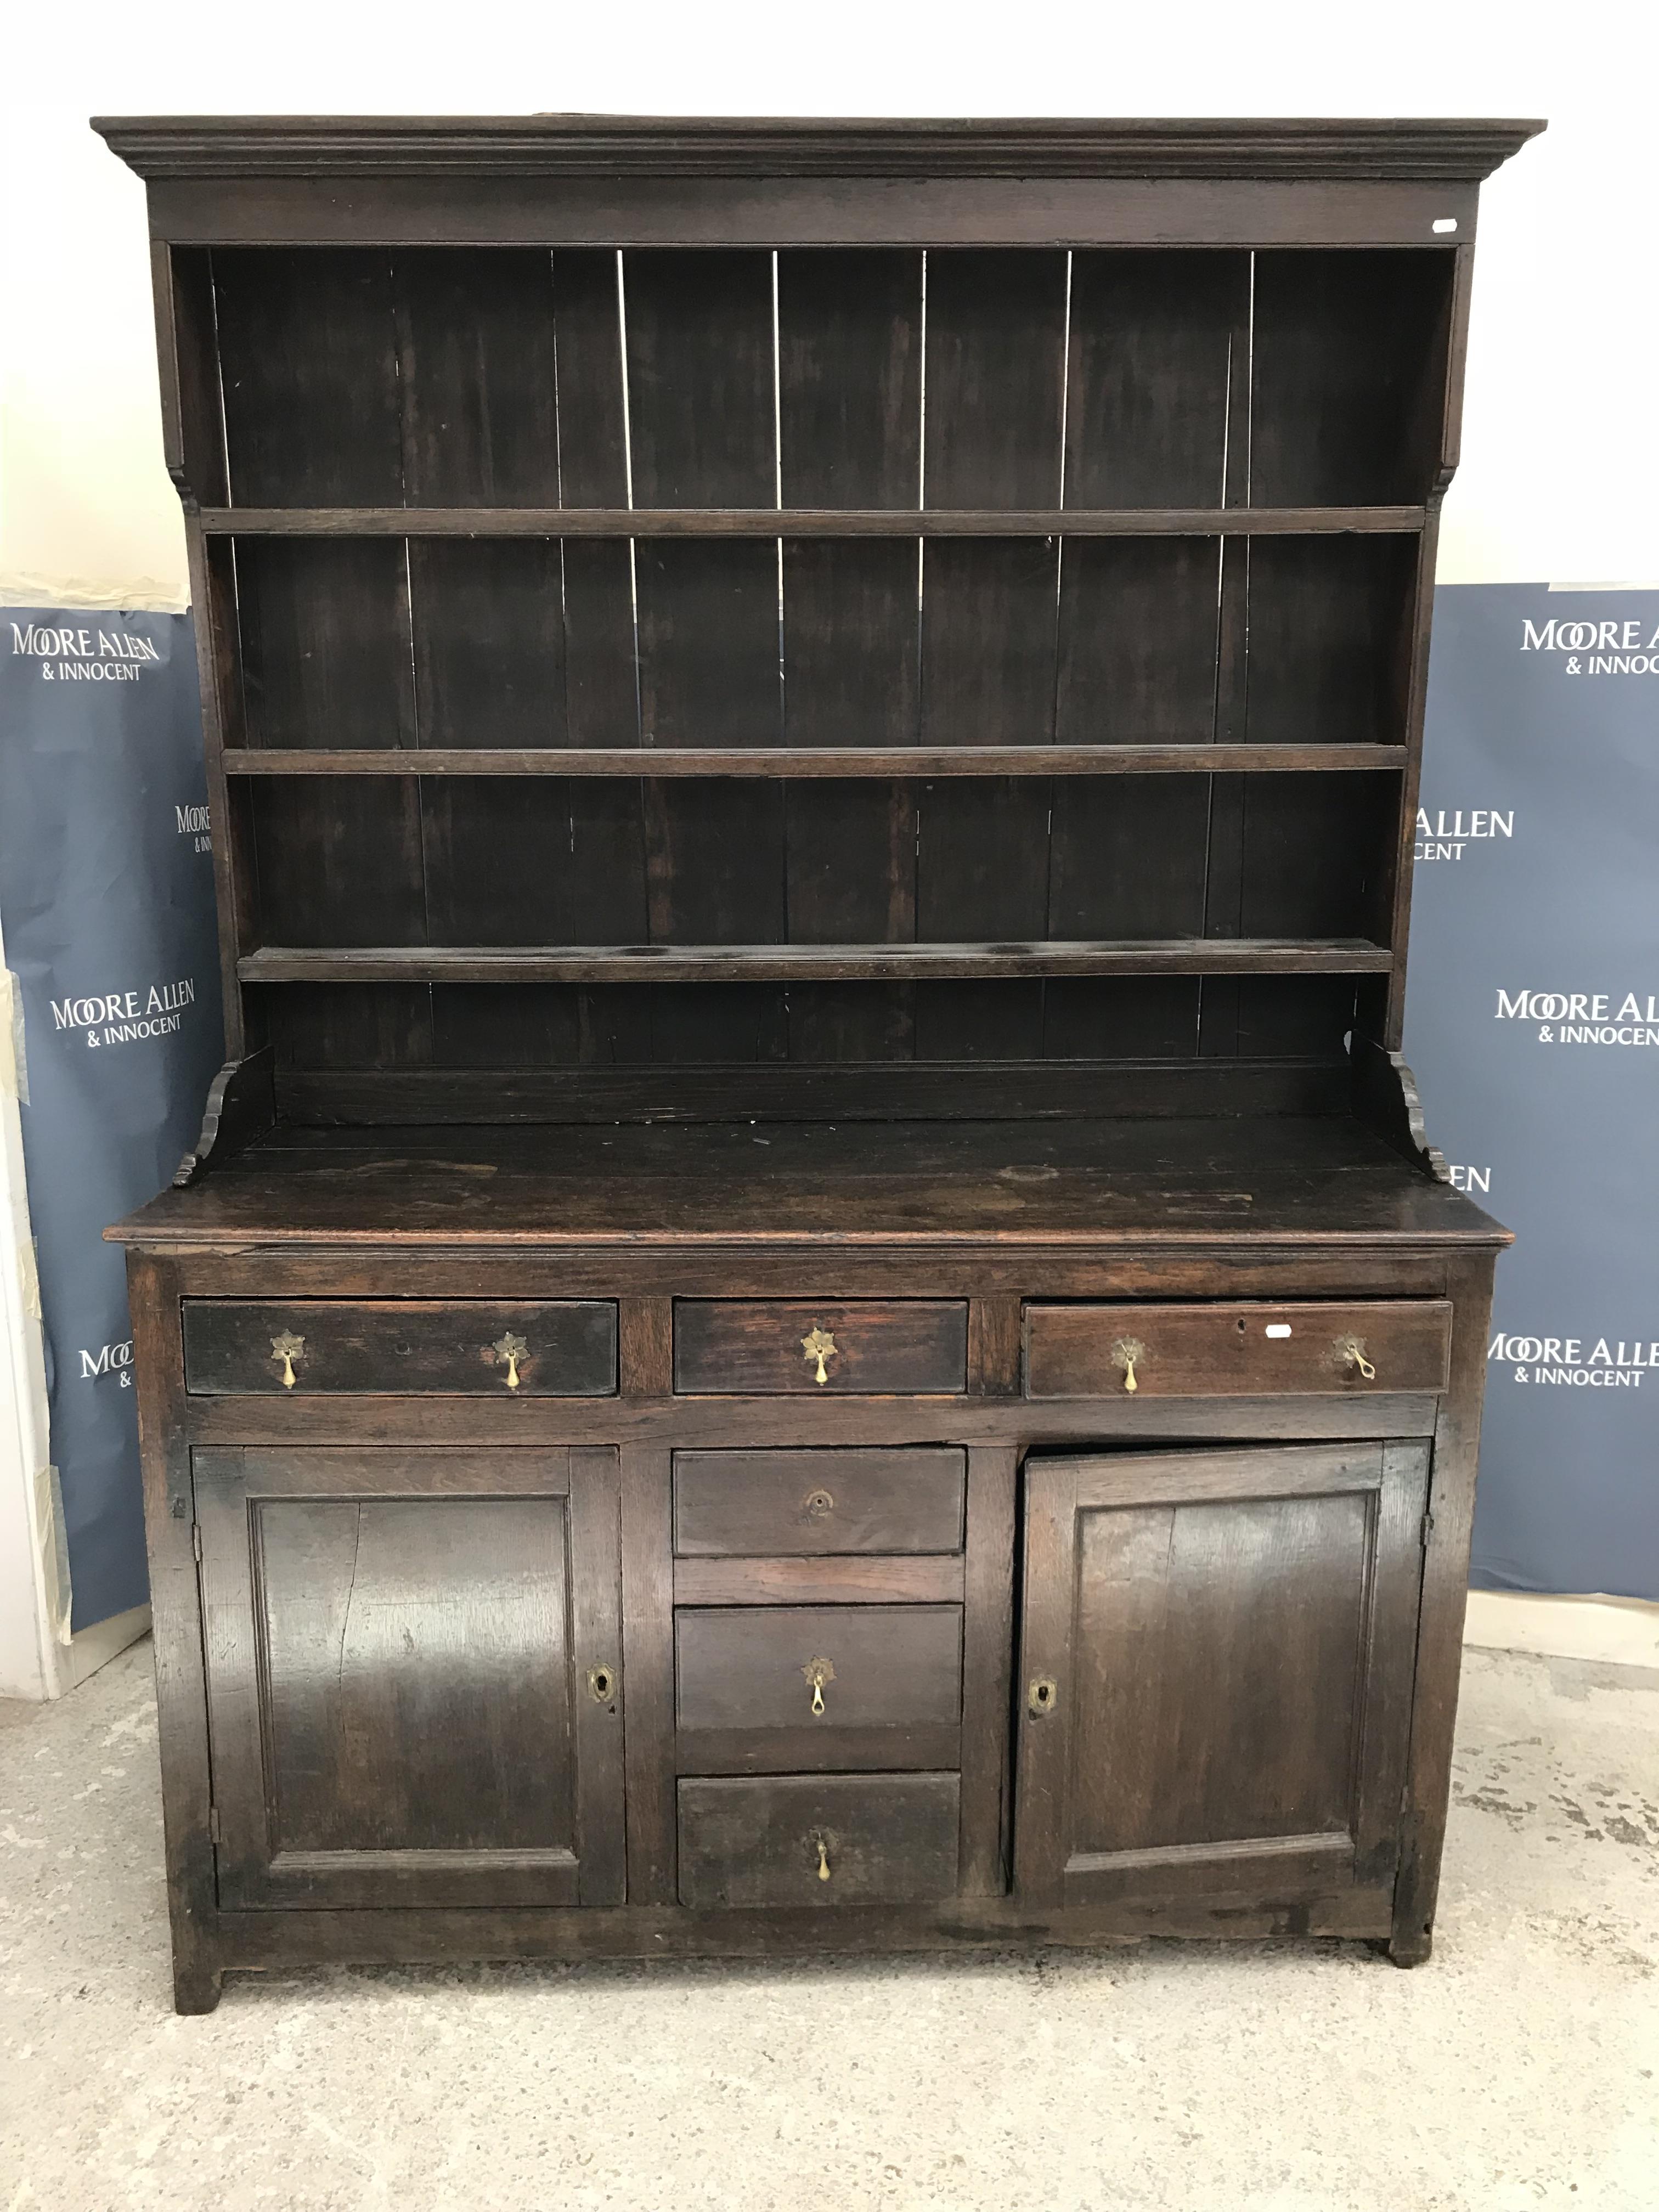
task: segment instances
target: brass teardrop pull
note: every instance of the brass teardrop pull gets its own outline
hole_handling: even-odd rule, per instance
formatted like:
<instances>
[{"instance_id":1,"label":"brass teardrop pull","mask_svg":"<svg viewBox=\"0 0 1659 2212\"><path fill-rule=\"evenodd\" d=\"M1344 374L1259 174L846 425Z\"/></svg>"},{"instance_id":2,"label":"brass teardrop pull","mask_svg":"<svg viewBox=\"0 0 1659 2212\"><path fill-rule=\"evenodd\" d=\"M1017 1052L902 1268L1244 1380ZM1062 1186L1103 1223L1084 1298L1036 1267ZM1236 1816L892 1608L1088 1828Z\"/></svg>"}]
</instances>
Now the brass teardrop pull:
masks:
<instances>
[{"instance_id":1,"label":"brass teardrop pull","mask_svg":"<svg viewBox=\"0 0 1659 2212\"><path fill-rule=\"evenodd\" d=\"M815 1656L804 1664L801 1670L811 1690L811 1711L815 1716L821 1716L826 1711L823 1692L824 1686L836 1678L832 1662L828 1658Z\"/></svg>"},{"instance_id":2,"label":"brass teardrop pull","mask_svg":"<svg viewBox=\"0 0 1659 2212\"><path fill-rule=\"evenodd\" d=\"M811 1838L817 1855L817 1880L827 1883L831 1878L831 1869L829 1862L827 1839L822 1832L815 1832Z\"/></svg>"},{"instance_id":3,"label":"brass teardrop pull","mask_svg":"<svg viewBox=\"0 0 1659 2212\"><path fill-rule=\"evenodd\" d=\"M528 1354L528 1345L524 1338L509 1331L487 1348L487 1355L497 1362L506 1362L507 1368L506 1384L509 1389L515 1390L521 1386L518 1362Z\"/></svg>"},{"instance_id":4,"label":"brass teardrop pull","mask_svg":"<svg viewBox=\"0 0 1659 2212\"><path fill-rule=\"evenodd\" d=\"M1339 1363L1369 1382L1376 1380L1376 1369L1365 1354L1364 1340L1356 1335L1351 1335L1339 1340L1335 1348Z\"/></svg>"},{"instance_id":5,"label":"brass teardrop pull","mask_svg":"<svg viewBox=\"0 0 1659 2212\"><path fill-rule=\"evenodd\" d=\"M832 1334L815 1324L811 1332L800 1340L805 1358L810 1363L816 1361L816 1370L813 1380L820 1386L826 1384L829 1378L826 1360L836 1355L837 1348Z\"/></svg>"},{"instance_id":6,"label":"brass teardrop pull","mask_svg":"<svg viewBox=\"0 0 1659 2212\"><path fill-rule=\"evenodd\" d=\"M301 1358L304 1352L304 1338L290 1331L286 1331L271 1339L271 1357L273 1361L280 1360L283 1365L282 1385L285 1389L292 1390L295 1386L295 1362Z\"/></svg>"},{"instance_id":7,"label":"brass teardrop pull","mask_svg":"<svg viewBox=\"0 0 1659 2212\"><path fill-rule=\"evenodd\" d=\"M1136 1393L1139 1387L1135 1373L1136 1362L1145 1362L1146 1356L1146 1346L1138 1340L1125 1337L1114 1343L1109 1354L1111 1364L1124 1374L1123 1389L1129 1394Z\"/></svg>"}]
</instances>

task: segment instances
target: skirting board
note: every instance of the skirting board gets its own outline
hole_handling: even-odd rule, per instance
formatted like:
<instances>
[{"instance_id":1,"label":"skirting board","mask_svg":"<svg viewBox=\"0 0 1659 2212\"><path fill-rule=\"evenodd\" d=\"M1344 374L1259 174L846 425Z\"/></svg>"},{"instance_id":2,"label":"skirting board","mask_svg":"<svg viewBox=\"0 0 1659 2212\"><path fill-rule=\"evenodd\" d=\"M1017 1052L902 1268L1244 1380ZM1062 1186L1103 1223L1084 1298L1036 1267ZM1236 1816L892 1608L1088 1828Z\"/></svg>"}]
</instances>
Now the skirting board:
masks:
<instances>
[{"instance_id":1,"label":"skirting board","mask_svg":"<svg viewBox=\"0 0 1659 2212\"><path fill-rule=\"evenodd\" d=\"M147 1602L76 1633L66 1645L55 1645L57 1682L48 1696L64 1695L150 1631L152 1610Z\"/></svg>"},{"instance_id":2,"label":"skirting board","mask_svg":"<svg viewBox=\"0 0 1659 2212\"><path fill-rule=\"evenodd\" d=\"M1648 1668L1659 1668L1659 1604L1602 1596L1538 1595L1516 1593L1470 1590L1463 1641L1472 1646Z\"/></svg>"}]
</instances>

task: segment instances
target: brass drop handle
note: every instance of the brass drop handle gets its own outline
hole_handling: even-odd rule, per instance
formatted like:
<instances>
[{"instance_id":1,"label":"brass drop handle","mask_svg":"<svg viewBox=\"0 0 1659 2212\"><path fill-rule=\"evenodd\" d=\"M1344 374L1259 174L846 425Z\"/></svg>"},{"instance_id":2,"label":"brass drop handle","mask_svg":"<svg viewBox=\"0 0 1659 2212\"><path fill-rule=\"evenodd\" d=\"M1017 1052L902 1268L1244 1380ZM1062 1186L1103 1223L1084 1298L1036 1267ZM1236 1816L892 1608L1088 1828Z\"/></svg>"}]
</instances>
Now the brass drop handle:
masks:
<instances>
[{"instance_id":1,"label":"brass drop handle","mask_svg":"<svg viewBox=\"0 0 1659 2212\"><path fill-rule=\"evenodd\" d=\"M1364 1380L1369 1382L1376 1380L1376 1370L1366 1355L1364 1340L1355 1335L1350 1335L1339 1340L1336 1348L1339 1362L1360 1376Z\"/></svg>"},{"instance_id":2,"label":"brass drop handle","mask_svg":"<svg viewBox=\"0 0 1659 2212\"><path fill-rule=\"evenodd\" d=\"M817 1880L827 1883L831 1878L831 1871L828 1854L828 1838L820 1832L814 1832L811 1839L817 1851L818 1863L817 1871Z\"/></svg>"},{"instance_id":3,"label":"brass drop handle","mask_svg":"<svg viewBox=\"0 0 1659 2212\"><path fill-rule=\"evenodd\" d=\"M290 1331L286 1331L270 1340L272 1361L280 1360L283 1365L282 1387L291 1391L295 1386L295 1362L304 1356L304 1338Z\"/></svg>"},{"instance_id":4,"label":"brass drop handle","mask_svg":"<svg viewBox=\"0 0 1659 2212\"><path fill-rule=\"evenodd\" d=\"M815 1324L811 1331L799 1340L805 1358L809 1364L816 1360L815 1382L820 1386L826 1384L829 1378L825 1360L836 1355L837 1348L832 1334Z\"/></svg>"},{"instance_id":5,"label":"brass drop handle","mask_svg":"<svg viewBox=\"0 0 1659 2212\"><path fill-rule=\"evenodd\" d=\"M823 1716L826 1710L823 1690L826 1685L836 1679L832 1662L824 1657L814 1656L805 1662L801 1670L811 1690L811 1711L814 1716Z\"/></svg>"},{"instance_id":6,"label":"brass drop handle","mask_svg":"<svg viewBox=\"0 0 1659 2212\"><path fill-rule=\"evenodd\" d=\"M1134 1394L1139 1387L1135 1373L1136 1362L1145 1362L1147 1355L1144 1343L1132 1338L1124 1338L1114 1342L1109 1354L1111 1364L1124 1374L1123 1388L1126 1393Z\"/></svg>"},{"instance_id":7,"label":"brass drop handle","mask_svg":"<svg viewBox=\"0 0 1659 2212\"><path fill-rule=\"evenodd\" d=\"M526 1339L509 1331L486 1349L486 1356L497 1362L507 1363L506 1386L514 1391L521 1386L518 1362L527 1356L529 1348Z\"/></svg>"}]
</instances>

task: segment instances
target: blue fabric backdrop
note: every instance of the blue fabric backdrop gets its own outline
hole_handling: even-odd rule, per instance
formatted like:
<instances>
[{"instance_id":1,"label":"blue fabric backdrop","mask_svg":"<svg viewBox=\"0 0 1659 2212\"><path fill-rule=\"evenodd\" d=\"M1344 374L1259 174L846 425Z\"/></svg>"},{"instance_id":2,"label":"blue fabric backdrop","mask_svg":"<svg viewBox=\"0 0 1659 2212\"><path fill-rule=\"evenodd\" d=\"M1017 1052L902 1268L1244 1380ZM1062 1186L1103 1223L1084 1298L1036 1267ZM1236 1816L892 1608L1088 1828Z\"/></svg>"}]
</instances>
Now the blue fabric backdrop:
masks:
<instances>
[{"instance_id":1,"label":"blue fabric backdrop","mask_svg":"<svg viewBox=\"0 0 1659 2212\"><path fill-rule=\"evenodd\" d=\"M1659 1600L1659 591L1553 591L1540 586L1443 587L1437 592L1404 1046L1422 1088L1430 1134L1479 1201L1517 1233L1516 1247L1500 1261L1490 1347L1473 1575L1478 1586L1528 1591L1603 1592Z\"/></svg>"},{"instance_id":2,"label":"blue fabric backdrop","mask_svg":"<svg viewBox=\"0 0 1659 2212\"><path fill-rule=\"evenodd\" d=\"M163 1188L198 1128L205 1091L222 1056L211 855L206 815L196 661L189 618L161 614L0 609L0 907L8 963L21 985L27 1094L21 1130L46 1336L52 1456L60 1473L76 1630L143 1601L147 1592L123 1255L101 1241L102 1228Z\"/></svg>"}]
</instances>

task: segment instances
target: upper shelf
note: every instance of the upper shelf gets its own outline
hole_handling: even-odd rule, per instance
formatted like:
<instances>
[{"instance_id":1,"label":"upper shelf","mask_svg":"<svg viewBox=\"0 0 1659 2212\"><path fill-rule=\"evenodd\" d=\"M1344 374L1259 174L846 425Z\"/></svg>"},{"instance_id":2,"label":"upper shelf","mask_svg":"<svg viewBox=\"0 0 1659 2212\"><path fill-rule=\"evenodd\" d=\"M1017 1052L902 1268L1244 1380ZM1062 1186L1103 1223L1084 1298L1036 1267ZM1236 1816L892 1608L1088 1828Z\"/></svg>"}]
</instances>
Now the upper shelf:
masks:
<instances>
[{"instance_id":1,"label":"upper shelf","mask_svg":"<svg viewBox=\"0 0 1659 2212\"><path fill-rule=\"evenodd\" d=\"M203 507L200 524L209 536L578 538L908 538L1185 537L1340 534L1411 535L1425 527L1424 506L1395 505L1094 509L614 507Z\"/></svg>"}]
</instances>

